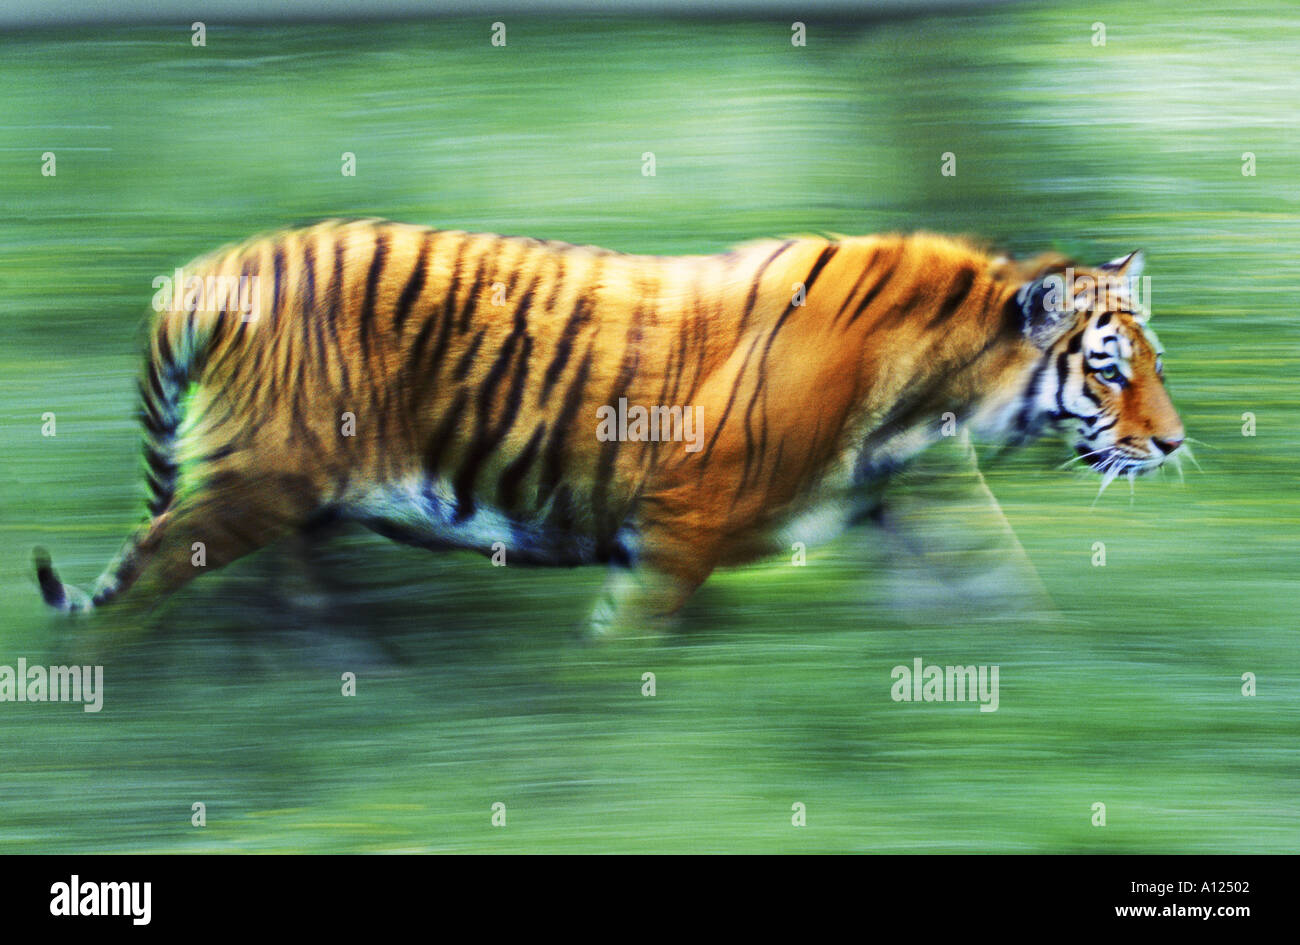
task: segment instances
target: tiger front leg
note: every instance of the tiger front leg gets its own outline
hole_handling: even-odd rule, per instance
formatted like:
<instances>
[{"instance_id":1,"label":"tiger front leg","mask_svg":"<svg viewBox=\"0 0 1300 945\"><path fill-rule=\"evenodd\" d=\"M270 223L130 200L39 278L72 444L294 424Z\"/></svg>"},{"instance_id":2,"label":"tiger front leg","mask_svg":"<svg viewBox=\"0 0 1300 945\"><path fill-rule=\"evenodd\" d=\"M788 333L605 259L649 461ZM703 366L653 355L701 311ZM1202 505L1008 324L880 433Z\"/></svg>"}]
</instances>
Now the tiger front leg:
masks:
<instances>
[{"instance_id":1,"label":"tiger front leg","mask_svg":"<svg viewBox=\"0 0 1300 945\"><path fill-rule=\"evenodd\" d=\"M708 575L708 570L698 566L668 570L663 564L644 561L633 567L617 565L611 567L599 599L583 625L583 637L588 640L659 638L674 628L678 612Z\"/></svg>"},{"instance_id":2,"label":"tiger front leg","mask_svg":"<svg viewBox=\"0 0 1300 945\"><path fill-rule=\"evenodd\" d=\"M936 446L913 462L904 481L889 490L867 525L851 530L846 540L863 554L880 558L888 598L897 614L910 621L927 622L982 619L1056 620L1057 608L983 476L970 437L965 431L953 441Z\"/></svg>"}]
</instances>

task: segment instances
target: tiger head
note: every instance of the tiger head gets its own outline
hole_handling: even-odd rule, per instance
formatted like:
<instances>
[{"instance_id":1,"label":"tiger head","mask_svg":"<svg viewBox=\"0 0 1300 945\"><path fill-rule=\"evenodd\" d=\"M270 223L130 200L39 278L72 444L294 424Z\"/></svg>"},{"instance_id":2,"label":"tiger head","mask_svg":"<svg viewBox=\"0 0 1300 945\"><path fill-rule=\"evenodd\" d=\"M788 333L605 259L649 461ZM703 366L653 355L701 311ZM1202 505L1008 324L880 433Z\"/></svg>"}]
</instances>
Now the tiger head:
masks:
<instances>
[{"instance_id":1,"label":"tiger head","mask_svg":"<svg viewBox=\"0 0 1300 945\"><path fill-rule=\"evenodd\" d=\"M1138 311L1133 290L1143 267L1142 254L1136 252L1093 269L1055 268L1024 283L1008 305L1033 355L1033 366L1016 421L1017 432L1023 437L1051 427L1071 437L1075 452L1109 481L1122 474L1131 478L1159 467L1182 447L1185 436L1183 425L1165 387L1162 348L1146 317Z\"/></svg>"}]
</instances>

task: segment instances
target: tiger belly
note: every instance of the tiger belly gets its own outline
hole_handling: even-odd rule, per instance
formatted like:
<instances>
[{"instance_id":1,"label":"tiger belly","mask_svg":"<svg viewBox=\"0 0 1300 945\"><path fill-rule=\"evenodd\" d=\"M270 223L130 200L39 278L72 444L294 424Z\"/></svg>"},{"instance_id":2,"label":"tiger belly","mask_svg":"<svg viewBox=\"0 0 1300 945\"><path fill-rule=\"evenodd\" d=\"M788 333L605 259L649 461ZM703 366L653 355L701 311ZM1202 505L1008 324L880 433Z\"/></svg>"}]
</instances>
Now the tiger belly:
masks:
<instances>
[{"instance_id":1,"label":"tiger belly","mask_svg":"<svg viewBox=\"0 0 1300 945\"><path fill-rule=\"evenodd\" d=\"M454 488L447 480L418 477L374 487L342 508L344 516L357 521L390 539L431 550L461 549L490 555L504 549L506 562L568 566L591 563L602 559L596 537L556 526L546 507L527 517L508 514L485 501L476 501L473 513L460 517ZM614 539L615 554L627 554L622 535Z\"/></svg>"}]
</instances>

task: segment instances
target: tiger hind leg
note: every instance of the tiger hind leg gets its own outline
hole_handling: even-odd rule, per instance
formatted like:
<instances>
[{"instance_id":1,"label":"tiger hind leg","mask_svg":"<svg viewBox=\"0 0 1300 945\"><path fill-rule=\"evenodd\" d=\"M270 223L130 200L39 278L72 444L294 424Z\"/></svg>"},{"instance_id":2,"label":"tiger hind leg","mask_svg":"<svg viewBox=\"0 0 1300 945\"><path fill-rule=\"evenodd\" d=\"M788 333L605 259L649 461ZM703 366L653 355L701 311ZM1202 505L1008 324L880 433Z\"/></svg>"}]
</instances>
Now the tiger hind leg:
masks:
<instances>
[{"instance_id":1,"label":"tiger hind leg","mask_svg":"<svg viewBox=\"0 0 1300 945\"><path fill-rule=\"evenodd\" d=\"M332 609L337 589L337 578L332 574L330 544L347 529L347 522L333 513L314 518L288 535L279 547L273 584L276 599L290 613L308 619L323 617Z\"/></svg>"},{"instance_id":2,"label":"tiger hind leg","mask_svg":"<svg viewBox=\"0 0 1300 945\"><path fill-rule=\"evenodd\" d=\"M34 555L40 589L47 604L62 612L86 612L113 604L116 611L126 602L136 609L153 607L203 572L224 566L300 527L308 518L309 503L282 483L250 482L228 476L220 485L212 485L184 497L134 531L89 594L60 581L46 552L38 548ZM129 590L129 601L122 601Z\"/></svg>"}]
</instances>

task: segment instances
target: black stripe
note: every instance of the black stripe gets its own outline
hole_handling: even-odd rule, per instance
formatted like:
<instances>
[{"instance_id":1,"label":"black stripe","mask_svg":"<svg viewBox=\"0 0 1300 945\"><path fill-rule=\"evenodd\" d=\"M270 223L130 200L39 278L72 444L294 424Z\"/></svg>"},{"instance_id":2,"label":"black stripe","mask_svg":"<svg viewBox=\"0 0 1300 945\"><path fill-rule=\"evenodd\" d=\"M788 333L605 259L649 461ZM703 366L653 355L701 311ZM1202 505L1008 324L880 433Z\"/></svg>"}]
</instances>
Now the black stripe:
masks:
<instances>
[{"instance_id":1,"label":"black stripe","mask_svg":"<svg viewBox=\"0 0 1300 945\"><path fill-rule=\"evenodd\" d=\"M897 271L897 265L902 255L901 250L889 263L884 274L868 291L854 313L847 322L846 326L851 325L866 312L868 308L876 299Z\"/></svg>"},{"instance_id":2,"label":"black stripe","mask_svg":"<svg viewBox=\"0 0 1300 945\"><path fill-rule=\"evenodd\" d=\"M890 326L896 326L906 322L917 308L922 298L928 295L928 287L923 276L920 281L913 283L910 291L901 302L891 306L892 316L889 321Z\"/></svg>"},{"instance_id":3,"label":"black stripe","mask_svg":"<svg viewBox=\"0 0 1300 945\"><path fill-rule=\"evenodd\" d=\"M282 243L277 242L273 256L273 266L274 278L271 320L272 326L277 325L283 305L283 289L285 266L284 249Z\"/></svg>"},{"instance_id":4,"label":"black stripe","mask_svg":"<svg viewBox=\"0 0 1300 945\"><path fill-rule=\"evenodd\" d=\"M443 313L450 318L450 314L454 311L459 288L464 257L467 248L473 237L469 234L465 234L460 243L453 263L451 279L448 286L448 290L443 305Z\"/></svg>"},{"instance_id":5,"label":"black stripe","mask_svg":"<svg viewBox=\"0 0 1300 945\"><path fill-rule=\"evenodd\" d=\"M294 385L294 393L291 400L292 426L290 436L295 437L299 434L303 435L308 442L315 456L320 456L322 452L320 440L303 414L301 399L306 387L304 380L305 361L298 359L297 364L297 381Z\"/></svg>"},{"instance_id":6,"label":"black stripe","mask_svg":"<svg viewBox=\"0 0 1300 945\"><path fill-rule=\"evenodd\" d=\"M430 313L424 320L420 330L411 347L408 359L407 375L411 377L418 377L420 373L420 365L423 351L434 329L442 320Z\"/></svg>"},{"instance_id":7,"label":"black stripe","mask_svg":"<svg viewBox=\"0 0 1300 945\"><path fill-rule=\"evenodd\" d=\"M715 431L702 456L702 466L707 466L713 449L728 419L738 393L741 383L761 336L755 336L751 342L749 349L738 373L731 386L731 392L721 417L715 427Z\"/></svg>"},{"instance_id":8,"label":"black stripe","mask_svg":"<svg viewBox=\"0 0 1300 945\"><path fill-rule=\"evenodd\" d=\"M847 310L861 285L870 274L880 253L880 246L875 246L872 250L872 255L863 266L857 280L845 299L841 307L831 321L829 326L834 327Z\"/></svg>"},{"instance_id":9,"label":"black stripe","mask_svg":"<svg viewBox=\"0 0 1300 945\"><path fill-rule=\"evenodd\" d=\"M196 461L196 465L200 465L217 461L231 455L238 449L232 442L202 457Z\"/></svg>"},{"instance_id":10,"label":"black stripe","mask_svg":"<svg viewBox=\"0 0 1300 945\"><path fill-rule=\"evenodd\" d=\"M326 310L325 325L329 333L331 341L339 356L338 361L344 389L350 391L351 387L345 354L338 344L337 322L343 303L344 281L344 244L335 236L332 280L327 290L328 303Z\"/></svg>"},{"instance_id":11,"label":"black stripe","mask_svg":"<svg viewBox=\"0 0 1300 945\"><path fill-rule=\"evenodd\" d=\"M782 461L784 453L785 436L783 435L778 443L771 465L771 472L769 476L768 485L769 490L775 487L777 476L780 474Z\"/></svg>"},{"instance_id":12,"label":"black stripe","mask_svg":"<svg viewBox=\"0 0 1300 945\"><path fill-rule=\"evenodd\" d=\"M819 449L821 437L821 428L823 420L820 416L816 418L814 429L808 441L809 446L806 451L806 457L796 481L803 482L808 482L819 458Z\"/></svg>"},{"instance_id":13,"label":"black stripe","mask_svg":"<svg viewBox=\"0 0 1300 945\"><path fill-rule=\"evenodd\" d=\"M264 334L253 348L253 356L249 372L252 382L255 386L253 391L254 395L266 386L262 382L262 362L267 350L268 346ZM235 376L232 372L228 382L233 388ZM244 366L237 364L237 369L242 371Z\"/></svg>"},{"instance_id":14,"label":"black stripe","mask_svg":"<svg viewBox=\"0 0 1300 945\"><path fill-rule=\"evenodd\" d=\"M158 347L158 359L163 365L169 380L176 381L178 373L168 335L168 325L164 322L160 322L155 333Z\"/></svg>"},{"instance_id":15,"label":"black stripe","mask_svg":"<svg viewBox=\"0 0 1300 945\"><path fill-rule=\"evenodd\" d=\"M147 367L147 382L151 399L155 405L164 406L169 406L157 368L156 362L150 358Z\"/></svg>"},{"instance_id":16,"label":"black stripe","mask_svg":"<svg viewBox=\"0 0 1300 945\"><path fill-rule=\"evenodd\" d=\"M150 492L150 497L146 506L151 515L156 517L169 507L174 496L175 476L160 476L147 470L145 478Z\"/></svg>"},{"instance_id":17,"label":"black stripe","mask_svg":"<svg viewBox=\"0 0 1300 945\"><path fill-rule=\"evenodd\" d=\"M461 309L457 321L457 334L464 334L468 329L477 306L478 297L481 292L483 272L486 265L486 260L484 256L480 261L475 280L471 286L464 305Z\"/></svg>"},{"instance_id":18,"label":"black stripe","mask_svg":"<svg viewBox=\"0 0 1300 945\"><path fill-rule=\"evenodd\" d=\"M758 375L753 393L746 409L744 424L746 445L745 464L742 474L741 485L745 485L748 481L751 465L756 465L755 474L761 469L762 453L765 449L766 431L763 431L762 444L757 453L752 430L753 413L759 399L765 393L767 376L766 364L777 335L797 307L791 300L770 333L758 366ZM823 249L803 283L805 304L819 275L837 252L838 246L833 244Z\"/></svg>"},{"instance_id":19,"label":"black stripe","mask_svg":"<svg viewBox=\"0 0 1300 945\"><path fill-rule=\"evenodd\" d=\"M596 466L592 491L592 507L597 529L597 540L602 543L607 537L606 509L605 504L620 443L615 439L602 443ZM644 313L642 305L638 303L634 310L619 371L604 403L614 404L625 394L635 377L639 367L642 334L641 323ZM642 292L640 296L642 300L649 298L648 293Z\"/></svg>"},{"instance_id":20,"label":"black stripe","mask_svg":"<svg viewBox=\"0 0 1300 945\"><path fill-rule=\"evenodd\" d=\"M538 400L539 405L543 404L566 366L571 353L573 344L578 334L594 314L594 291L604 266L599 260L593 264L592 271L578 297L556 344L556 351L543 377L543 383ZM548 305L548 311L552 310L557 299L560 280L568 274L561 263L555 287Z\"/></svg>"},{"instance_id":21,"label":"black stripe","mask_svg":"<svg viewBox=\"0 0 1300 945\"><path fill-rule=\"evenodd\" d=\"M548 315L554 308L560 295L563 285L567 279L567 269L565 263L565 258L562 252L556 252L553 247L551 258L555 265L556 271L552 287L546 302L546 310Z\"/></svg>"},{"instance_id":22,"label":"black stripe","mask_svg":"<svg viewBox=\"0 0 1300 945\"><path fill-rule=\"evenodd\" d=\"M571 429L582 403L584 389L593 360L595 345L594 340L589 347L565 394L560 412L552 428L552 433L547 445L539 498L543 502L558 486L563 475L564 441Z\"/></svg>"},{"instance_id":23,"label":"black stripe","mask_svg":"<svg viewBox=\"0 0 1300 945\"><path fill-rule=\"evenodd\" d=\"M244 288L246 284L251 285L251 280L254 274L253 262L250 258L244 262L241 268L236 288L234 301L235 307L235 313L238 317L238 325L234 342L236 344L242 341L247 329L248 319L243 309L243 303Z\"/></svg>"},{"instance_id":24,"label":"black stripe","mask_svg":"<svg viewBox=\"0 0 1300 945\"><path fill-rule=\"evenodd\" d=\"M467 297L465 306L461 310L457 326L458 333L464 334L469 328L470 323L477 306L478 297L481 291L483 280L489 269L489 258L488 253L484 252L480 259L476 272L475 280ZM499 256L507 242L506 238L497 236L495 242L491 257L490 269L494 271Z\"/></svg>"},{"instance_id":25,"label":"black stripe","mask_svg":"<svg viewBox=\"0 0 1300 945\"><path fill-rule=\"evenodd\" d=\"M436 314L432 312L426 317L419 333L411 348L408 364L407 376L414 378L428 378L431 382L435 377L450 334L456 297L465 250L472 237L465 235L460 241L452 266L452 275L441 308ZM432 356L426 360L424 350L436 325L439 331L439 337Z\"/></svg>"},{"instance_id":26,"label":"black stripe","mask_svg":"<svg viewBox=\"0 0 1300 945\"><path fill-rule=\"evenodd\" d=\"M286 264L284 244L277 240L274 251L273 266L275 271L272 307L272 325L275 333L270 343L277 352L283 347L285 351L281 357L282 363L281 387L287 387L289 380L289 366L293 360L292 343L292 335L289 326L279 328L279 319L285 314L285 274ZM306 314L300 312L300 319L303 324L303 350L300 357L308 357L309 320Z\"/></svg>"},{"instance_id":27,"label":"black stripe","mask_svg":"<svg viewBox=\"0 0 1300 945\"><path fill-rule=\"evenodd\" d=\"M527 334L527 313L540 275L536 274L515 308L513 330L503 343L497 357L478 391L475 436L455 481L457 501L456 521L463 521L473 514L475 504L473 490L480 466L497 448L513 424L522 403L533 341ZM496 389L508 369L521 342L522 347L515 370L515 375L499 421L494 425L491 421L492 406L496 396Z\"/></svg>"},{"instance_id":28,"label":"black stripe","mask_svg":"<svg viewBox=\"0 0 1300 945\"><path fill-rule=\"evenodd\" d=\"M513 315L514 332L518 334L526 334L529 313L530 313L534 294L540 279L540 272L536 272L529 286L522 295ZM513 291L514 278L512 277L511 291Z\"/></svg>"},{"instance_id":29,"label":"black stripe","mask_svg":"<svg viewBox=\"0 0 1300 945\"><path fill-rule=\"evenodd\" d=\"M139 393L140 409L139 414L141 422L148 432L156 436L171 432L170 427L157 412L146 392L143 378L137 382Z\"/></svg>"},{"instance_id":30,"label":"black stripe","mask_svg":"<svg viewBox=\"0 0 1300 945\"><path fill-rule=\"evenodd\" d=\"M427 260L430 242L430 234L426 233L423 237L414 267L398 300L394 315L394 334L400 337L411 308L418 299L425 284Z\"/></svg>"},{"instance_id":31,"label":"black stripe","mask_svg":"<svg viewBox=\"0 0 1300 945\"><path fill-rule=\"evenodd\" d=\"M389 245L389 235L381 229L376 235L371 264L368 271L365 294L360 315L359 337L363 360L368 359L369 337L372 326L379 282L382 276Z\"/></svg>"},{"instance_id":32,"label":"black stripe","mask_svg":"<svg viewBox=\"0 0 1300 945\"><path fill-rule=\"evenodd\" d=\"M789 239L780 246L759 266L751 280L751 288L737 329L737 333L743 333L755 307L763 276L770 265L784 252L799 241Z\"/></svg>"},{"instance_id":33,"label":"black stripe","mask_svg":"<svg viewBox=\"0 0 1300 945\"><path fill-rule=\"evenodd\" d=\"M689 349L688 334L684 309L682 313L682 330L677 333L676 367L672 374L670 400L661 400L661 404L677 404ZM690 315L692 329L700 317L701 303L699 281L706 268L703 264L698 267L696 275L692 281Z\"/></svg>"},{"instance_id":34,"label":"black stripe","mask_svg":"<svg viewBox=\"0 0 1300 945\"><path fill-rule=\"evenodd\" d=\"M174 477L179 468L177 464L171 460L167 454L154 446L145 451L145 458L150 471L163 478Z\"/></svg>"},{"instance_id":35,"label":"black stripe","mask_svg":"<svg viewBox=\"0 0 1300 945\"><path fill-rule=\"evenodd\" d=\"M808 275L803 281L805 304L820 273L834 256L838 249L838 245L830 245L822 251ZM790 316L797 308L792 301L779 318L768 337L763 356L765 361L773 346L776 336Z\"/></svg>"},{"instance_id":36,"label":"black stripe","mask_svg":"<svg viewBox=\"0 0 1300 945\"><path fill-rule=\"evenodd\" d=\"M454 369L453 378L457 381L462 381L466 377L484 337L484 329L480 328L475 334L468 348L463 352Z\"/></svg>"},{"instance_id":37,"label":"black stripe","mask_svg":"<svg viewBox=\"0 0 1300 945\"><path fill-rule=\"evenodd\" d=\"M933 329L938 327L954 315L970 293L976 274L972 268L963 268L951 285L944 299L936 313L929 321L927 328Z\"/></svg>"},{"instance_id":38,"label":"black stripe","mask_svg":"<svg viewBox=\"0 0 1300 945\"><path fill-rule=\"evenodd\" d=\"M571 354L573 343L582 327L590 320L593 310L592 304L589 298L584 296L578 299L556 344L556 351L544 374L542 387L540 392L539 403L544 403L551 389L562 373Z\"/></svg>"},{"instance_id":39,"label":"black stripe","mask_svg":"<svg viewBox=\"0 0 1300 945\"><path fill-rule=\"evenodd\" d=\"M695 288L695 319L693 324L691 342L698 352L695 362L695 370L685 400L685 404L690 404L693 400L702 379L708 350L707 344L708 338L709 315L703 311L704 301L699 290L699 281L697 280ZM719 282L726 285L731 265L734 264L734 256L728 253L728 267ZM699 278L704 278L703 269Z\"/></svg>"},{"instance_id":40,"label":"black stripe","mask_svg":"<svg viewBox=\"0 0 1300 945\"><path fill-rule=\"evenodd\" d=\"M512 335L507 341L479 391L476 436L455 479L457 506L455 521L462 522L474 514L475 506L473 490L480 466L495 450L512 426L519 411L526 382L532 339L526 335L522 335L522 349L515 368L515 374L499 421L495 426L491 422L491 411L497 385L509 367L517 337Z\"/></svg>"},{"instance_id":41,"label":"black stripe","mask_svg":"<svg viewBox=\"0 0 1300 945\"><path fill-rule=\"evenodd\" d=\"M510 512L517 508L519 491L524 478L536 457L546 430L546 423L539 423L522 451L503 471L498 483L498 504L503 511Z\"/></svg>"},{"instance_id":42,"label":"black stripe","mask_svg":"<svg viewBox=\"0 0 1300 945\"><path fill-rule=\"evenodd\" d=\"M654 406L668 407L673 403L669 399L669 387L672 381L674 365L679 359L684 359L684 353L680 344L669 350L667 364L663 370L663 380L657 397L654 402ZM661 429L660 435L651 439L648 448L648 468L655 468L661 446L666 441ZM683 429L686 419L683 415Z\"/></svg>"},{"instance_id":43,"label":"black stripe","mask_svg":"<svg viewBox=\"0 0 1300 945\"><path fill-rule=\"evenodd\" d=\"M299 304L299 317L303 320L304 340L305 350L308 342L308 322L316 323L318 340L320 339L319 315L316 311L315 252L309 237L303 242L303 284L300 291ZM320 354L323 358L324 350L322 342Z\"/></svg>"},{"instance_id":44,"label":"black stripe","mask_svg":"<svg viewBox=\"0 0 1300 945\"><path fill-rule=\"evenodd\" d=\"M436 475L443 452L456 431L468 399L468 392L461 388L457 393L450 407L431 436L425 451L424 464L427 474L431 477Z\"/></svg>"},{"instance_id":45,"label":"black stripe","mask_svg":"<svg viewBox=\"0 0 1300 945\"><path fill-rule=\"evenodd\" d=\"M1063 398L1066 384L1069 376L1069 364L1070 354L1064 350L1058 356L1056 362L1057 386L1055 397L1059 415L1079 417L1065 407Z\"/></svg>"},{"instance_id":46,"label":"black stripe","mask_svg":"<svg viewBox=\"0 0 1300 945\"><path fill-rule=\"evenodd\" d=\"M1031 377L1026 391L1022 396L1021 409L1017 417L1016 426L1022 437L1028 435L1034 423L1034 412L1041 378L1050 363L1051 355L1050 351L1044 353L1038 362Z\"/></svg>"}]
</instances>

